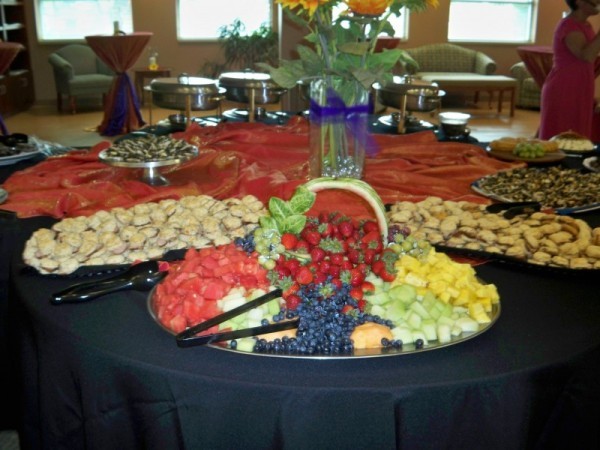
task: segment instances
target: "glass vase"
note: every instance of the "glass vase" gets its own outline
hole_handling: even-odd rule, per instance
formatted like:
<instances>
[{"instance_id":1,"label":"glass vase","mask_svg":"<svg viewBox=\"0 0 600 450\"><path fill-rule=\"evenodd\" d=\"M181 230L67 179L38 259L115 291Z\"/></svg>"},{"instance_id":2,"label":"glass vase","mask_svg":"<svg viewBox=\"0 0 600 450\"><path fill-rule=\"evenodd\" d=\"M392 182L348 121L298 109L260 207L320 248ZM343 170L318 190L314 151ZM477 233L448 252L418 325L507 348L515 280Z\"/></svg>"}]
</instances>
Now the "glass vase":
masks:
<instances>
[{"instance_id":1,"label":"glass vase","mask_svg":"<svg viewBox=\"0 0 600 450\"><path fill-rule=\"evenodd\" d=\"M368 140L369 92L358 82L351 81L337 77L332 76L314 79L310 83L310 105L309 110L310 132L309 174L310 178L327 177L341 178L342 177L361 178L363 174L366 148Z\"/></svg>"}]
</instances>

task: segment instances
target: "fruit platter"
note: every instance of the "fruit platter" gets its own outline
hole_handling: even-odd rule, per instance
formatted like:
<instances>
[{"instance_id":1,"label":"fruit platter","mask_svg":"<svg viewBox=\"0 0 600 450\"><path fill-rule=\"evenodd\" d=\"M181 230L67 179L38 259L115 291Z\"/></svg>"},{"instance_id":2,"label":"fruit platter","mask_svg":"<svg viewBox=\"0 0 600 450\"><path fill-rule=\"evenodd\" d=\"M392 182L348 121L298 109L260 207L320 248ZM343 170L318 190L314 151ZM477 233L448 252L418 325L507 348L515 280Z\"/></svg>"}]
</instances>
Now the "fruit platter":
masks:
<instances>
[{"instance_id":1,"label":"fruit platter","mask_svg":"<svg viewBox=\"0 0 600 450\"><path fill-rule=\"evenodd\" d=\"M413 239L408 228L388 227L382 202L371 187L359 180L316 179L300 186L288 201L274 197L269 200L268 213L260 218L259 225L251 232L227 245L188 250L182 261L168 264L168 274L149 295L148 308L152 317L168 332L179 335L196 324L205 322L279 288L283 294L260 306L208 329L207 334L232 330L259 329L272 323L295 321L294 329L214 343L212 347L238 352L272 356L322 358L349 358L399 355L441 348L473 338L490 328L500 316L499 297L495 286L480 281L471 265L455 262L445 254L437 252L426 241ZM308 215L318 190L351 188L373 206L376 219L353 219L336 212L322 212L315 216Z\"/></svg>"}]
</instances>

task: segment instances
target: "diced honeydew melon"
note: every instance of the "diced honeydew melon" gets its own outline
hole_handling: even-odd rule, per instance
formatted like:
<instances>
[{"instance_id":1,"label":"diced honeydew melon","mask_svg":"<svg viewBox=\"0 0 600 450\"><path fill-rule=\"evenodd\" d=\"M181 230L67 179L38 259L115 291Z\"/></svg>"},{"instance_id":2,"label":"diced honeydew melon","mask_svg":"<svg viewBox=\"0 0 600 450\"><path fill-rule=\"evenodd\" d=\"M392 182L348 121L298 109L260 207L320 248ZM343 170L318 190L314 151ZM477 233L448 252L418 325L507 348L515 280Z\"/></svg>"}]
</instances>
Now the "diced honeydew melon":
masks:
<instances>
[{"instance_id":1,"label":"diced honeydew melon","mask_svg":"<svg viewBox=\"0 0 600 450\"><path fill-rule=\"evenodd\" d=\"M392 334L394 339L402 341L403 344L410 344L413 342L413 338L412 331L408 328L403 326L399 326L391 329Z\"/></svg>"},{"instance_id":2,"label":"diced honeydew melon","mask_svg":"<svg viewBox=\"0 0 600 450\"><path fill-rule=\"evenodd\" d=\"M423 319L429 319L432 317L431 316L427 310L421 303L417 302L413 302L412 304L411 302L410 309L412 310L416 313Z\"/></svg>"},{"instance_id":3,"label":"diced honeydew melon","mask_svg":"<svg viewBox=\"0 0 600 450\"><path fill-rule=\"evenodd\" d=\"M249 311L248 312L248 319L251 320L255 320L260 322L265 316L265 312L260 308L255 308Z\"/></svg>"},{"instance_id":4,"label":"diced honeydew melon","mask_svg":"<svg viewBox=\"0 0 600 450\"><path fill-rule=\"evenodd\" d=\"M438 308L434 307L428 310L431 317L436 320L440 317L441 317L441 312Z\"/></svg>"},{"instance_id":5,"label":"diced honeydew melon","mask_svg":"<svg viewBox=\"0 0 600 450\"><path fill-rule=\"evenodd\" d=\"M249 318L247 322L247 328L261 327L261 320L251 319Z\"/></svg>"},{"instance_id":6,"label":"diced honeydew melon","mask_svg":"<svg viewBox=\"0 0 600 450\"><path fill-rule=\"evenodd\" d=\"M231 310L246 303L246 298L242 296L239 296L235 297L231 297L227 299L224 298L221 304L221 307L224 312L230 311Z\"/></svg>"},{"instance_id":7,"label":"diced honeydew melon","mask_svg":"<svg viewBox=\"0 0 600 450\"><path fill-rule=\"evenodd\" d=\"M376 315L382 317L386 315L386 308L385 308L381 305L377 304L373 304L371 308L371 314ZM391 317L390 320L392 320Z\"/></svg>"},{"instance_id":8,"label":"diced honeydew melon","mask_svg":"<svg viewBox=\"0 0 600 450\"><path fill-rule=\"evenodd\" d=\"M267 293L265 290L261 289L255 289L251 291L251 292L248 296L248 300L253 300Z\"/></svg>"},{"instance_id":9,"label":"diced honeydew melon","mask_svg":"<svg viewBox=\"0 0 600 450\"><path fill-rule=\"evenodd\" d=\"M274 299L266 304L268 310L268 314L271 316L278 314L281 310L281 305L280 307L279 299Z\"/></svg>"},{"instance_id":10,"label":"diced honeydew melon","mask_svg":"<svg viewBox=\"0 0 600 450\"><path fill-rule=\"evenodd\" d=\"M447 324L438 324L437 327L437 333L438 341L442 344L450 342L452 338L451 331L451 326Z\"/></svg>"},{"instance_id":11,"label":"diced honeydew melon","mask_svg":"<svg viewBox=\"0 0 600 450\"><path fill-rule=\"evenodd\" d=\"M237 350L245 352L252 352L256 343L255 339L251 337L246 337L248 338L241 338L236 340L237 347L236 348Z\"/></svg>"},{"instance_id":12,"label":"diced honeydew melon","mask_svg":"<svg viewBox=\"0 0 600 450\"><path fill-rule=\"evenodd\" d=\"M462 330L460 326L456 325L453 325L451 328L451 335L455 337L459 336L462 334Z\"/></svg>"},{"instance_id":13,"label":"diced honeydew melon","mask_svg":"<svg viewBox=\"0 0 600 450\"><path fill-rule=\"evenodd\" d=\"M421 327L422 321L422 317L414 311L410 311L406 319L407 323L414 329L420 329Z\"/></svg>"},{"instance_id":14,"label":"diced honeydew melon","mask_svg":"<svg viewBox=\"0 0 600 450\"><path fill-rule=\"evenodd\" d=\"M406 314L406 310L402 302L397 301L395 302L390 302L385 312L385 317L392 321L392 322L396 323L403 319L404 315Z\"/></svg>"},{"instance_id":15,"label":"diced honeydew melon","mask_svg":"<svg viewBox=\"0 0 600 450\"><path fill-rule=\"evenodd\" d=\"M436 322L432 319L426 319L422 321L422 325L421 329L425 335L428 341L433 341L438 339L437 332L437 327Z\"/></svg>"},{"instance_id":16,"label":"diced honeydew melon","mask_svg":"<svg viewBox=\"0 0 600 450\"><path fill-rule=\"evenodd\" d=\"M390 289L388 293L391 299L395 300L400 301L407 305L415 301L416 297L416 290L413 286L406 284L403 284L394 286Z\"/></svg>"},{"instance_id":17,"label":"diced honeydew melon","mask_svg":"<svg viewBox=\"0 0 600 450\"><path fill-rule=\"evenodd\" d=\"M475 332L479 330L479 323L475 320L469 317L462 317L458 319L457 320L455 324L463 331L461 332Z\"/></svg>"},{"instance_id":18,"label":"diced honeydew melon","mask_svg":"<svg viewBox=\"0 0 600 450\"><path fill-rule=\"evenodd\" d=\"M437 319L437 324L440 325L444 325L450 327L454 326L455 324L455 320L449 317L445 316L442 316Z\"/></svg>"},{"instance_id":19,"label":"diced honeydew melon","mask_svg":"<svg viewBox=\"0 0 600 450\"><path fill-rule=\"evenodd\" d=\"M387 292L378 292L369 296L368 299L369 302L374 305L383 305L389 302L390 298Z\"/></svg>"}]
</instances>

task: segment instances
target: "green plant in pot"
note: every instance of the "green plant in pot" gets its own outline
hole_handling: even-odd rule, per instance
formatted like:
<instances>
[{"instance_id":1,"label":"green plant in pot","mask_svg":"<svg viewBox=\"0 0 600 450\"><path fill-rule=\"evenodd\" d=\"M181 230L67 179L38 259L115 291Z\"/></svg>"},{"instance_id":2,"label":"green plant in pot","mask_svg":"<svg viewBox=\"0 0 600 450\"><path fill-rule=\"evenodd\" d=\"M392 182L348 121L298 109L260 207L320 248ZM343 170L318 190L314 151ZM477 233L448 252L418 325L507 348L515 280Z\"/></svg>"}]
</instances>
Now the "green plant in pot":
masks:
<instances>
[{"instance_id":1,"label":"green plant in pot","mask_svg":"<svg viewBox=\"0 0 600 450\"><path fill-rule=\"evenodd\" d=\"M249 69L256 70L256 62L267 62L273 64L278 60L278 34L268 26L263 24L254 32L247 34L244 23L237 18L232 24L220 28L219 41L221 47L223 51L224 62L209 61L204 64L200 72L205 76L212 78L216 78L223 72L235 70L244 70Z\"/></svg>"}]
</instances>

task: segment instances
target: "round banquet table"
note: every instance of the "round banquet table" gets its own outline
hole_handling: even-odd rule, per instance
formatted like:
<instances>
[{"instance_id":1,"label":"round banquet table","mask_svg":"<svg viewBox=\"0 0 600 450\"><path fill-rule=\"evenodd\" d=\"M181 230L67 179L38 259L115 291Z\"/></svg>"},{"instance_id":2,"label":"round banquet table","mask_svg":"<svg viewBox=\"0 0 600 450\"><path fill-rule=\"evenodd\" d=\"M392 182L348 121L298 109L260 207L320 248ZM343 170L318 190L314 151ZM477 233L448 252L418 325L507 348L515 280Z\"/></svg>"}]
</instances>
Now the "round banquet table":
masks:
<instances>
[{"instance_id":1,"label":"round banquet table","mask_svg":"<svg viewBox=\"0 0 600 450\"><path fill-rule=\"evenodd\" d=\"M19 254L14 255L11 267L11 314L20 362L21 404L21 441L24 449L303 449L461 449L598 448L600 444L598 421L600 414L600 300L595 276L551 272L495 263L476 266L479 277L498 286L502 309L499 319L486 333L447 348L402 355L357 359L306 359L262 356L232 352L209 347L177 348L174 338L154 322L147 309L147 292L119 292L83 304L50 305L49 295L81 280L40 276L24 268ZM23 220L11 237L18 247L40 226L49 226L52 220L41 217ZM597 226L600 216L589 212L586 217Z\"/></svg>"},{"instance_id":2,"label":"round banquet table","mask_svg":"<svg viewBox=\"0 0 600 450\"><path fill-rule=\"evenodd\" d=\"M141 116L139 100L132 82L127 72L135 63L146 46L153 34L148 32L137 32L130 34L85 36L86 41L99 58L117 73L107 99L103 119L98 128L99 134L107 136L115 136L139 129L145 124Z\"/></svg>"},{"instance_id":3,"label":"round banquet table","mask_svg":"<svg viewBox=\"0 0 600 450\"><path fill-rule=\"evenodd\" d=\"M518 53L530 73L540 88L542 87L547 76L552 69L553 61L553 49L551 46L530 45L526 46L521 46L516 49ZM597 58L595 62L595 72L596 76L600 75L600 58Z\"/></svg>"}]
</instances>

